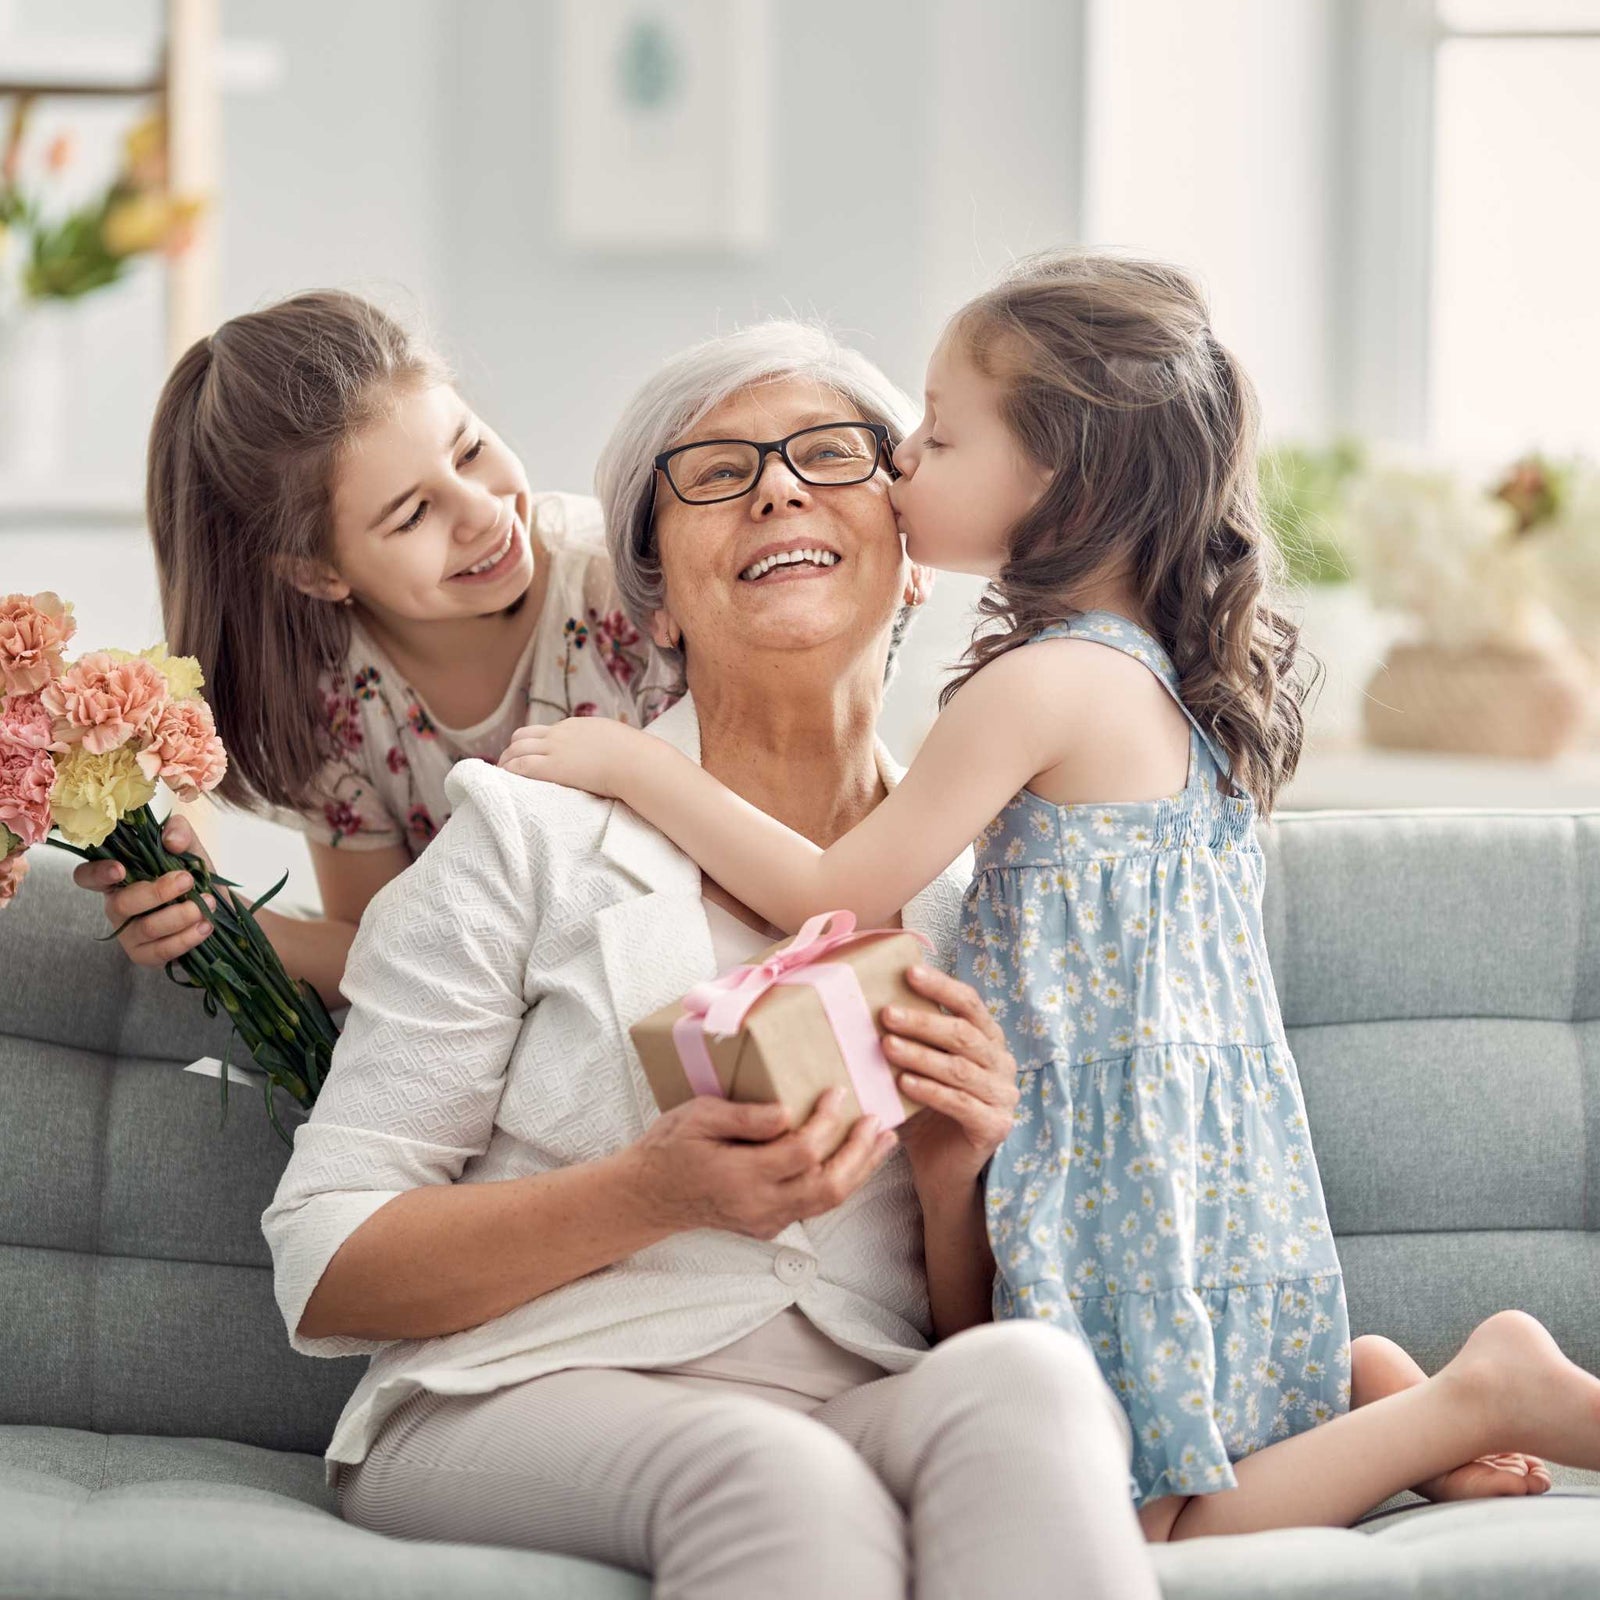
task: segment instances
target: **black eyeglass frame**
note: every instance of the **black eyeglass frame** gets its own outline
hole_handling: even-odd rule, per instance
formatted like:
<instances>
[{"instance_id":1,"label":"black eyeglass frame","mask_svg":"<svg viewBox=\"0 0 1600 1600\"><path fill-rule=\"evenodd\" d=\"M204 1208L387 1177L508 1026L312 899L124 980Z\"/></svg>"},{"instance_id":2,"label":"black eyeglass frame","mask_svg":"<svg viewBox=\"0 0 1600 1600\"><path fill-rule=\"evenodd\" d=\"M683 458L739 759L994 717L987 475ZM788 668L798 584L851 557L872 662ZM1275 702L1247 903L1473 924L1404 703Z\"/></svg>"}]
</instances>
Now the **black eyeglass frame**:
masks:
<instances>
[{"instance_id":1,"label":"black eyeglass frame","mask_svg":"<svg viewBox=\"0 0 1600 1600\"><path fill-rule=\"evenodd\" d=\"M664 476L675 497L686 505L703 506L725 503L751 494L760 484L768 456L776 453L799 480L813 487L846 487L869 481L883 463L893 479L899 475L893 465L889 429L885 424L856 419L842 420L809 426L778 440L766 441L732 438L698 440L663 451L654 458L651 499L639 530L639 554L647 554L654 513L656 488L660 476ZM741 445L753 447L759 452L755 475L747 487L735 493L704 500L691 500L680 491L673 478L669 462L675 457L689 451L717 445ZM821 480L808 476L795 462L788 451L793 441L810 434L832 431L843 427L866 429L878 443L869 468L860 478L843 480Z\"/></svg>"}]
</instances>

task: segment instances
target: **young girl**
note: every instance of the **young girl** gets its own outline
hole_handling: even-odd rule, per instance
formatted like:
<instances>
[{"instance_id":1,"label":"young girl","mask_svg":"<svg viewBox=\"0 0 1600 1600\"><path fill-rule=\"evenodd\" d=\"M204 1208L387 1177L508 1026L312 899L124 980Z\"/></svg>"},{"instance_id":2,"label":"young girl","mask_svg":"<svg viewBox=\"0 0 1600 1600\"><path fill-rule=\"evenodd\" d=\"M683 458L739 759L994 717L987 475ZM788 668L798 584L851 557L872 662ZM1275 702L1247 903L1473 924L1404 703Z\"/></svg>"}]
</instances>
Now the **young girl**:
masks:
<instances>
[{"instance_id":1,"label":"young girl","mask_svg":"<svg viewBox=\"0 0 1600 1600\"><path fill-rule=\"evenodd\" d=\"M418 855L448 816L443 778L458 758L497 758L520 724L592 714L643 723L667 702L656 658L620 611L594 501L562 494L532 495L521 461L458 397L439 361L382 312L347 293L308 293L227 322L178 361L158 402L150 443L148 510L170 648L198 657L230 764L221 797L274 815L307 834L326 915L311 921L264 911L260 921L292 974L307 977L334 1004L355 925L373 894ZM184 873L108 895L124 947L139 964L160 966L210 934ZM113 863L80 866L78 883L106 890L122 876ZM195 847L189 825L176 818L166 834L175 850Z\"/></svg>"},{"instance_id":2,"label":"young girl","mask_svg":"<svg viewBox=\"0 0 1600 1600\"><path fill-rule=\"evenodd\" d=\"M1022 1074L1018 1121L986 1176L998 1315L1047 1319L1088 1343L1135 1427L1134 1489L1147 1535L1158 1539L1308 1523L1345 1524L1405 1486L1439 1497L1536 1492L1550 1485L1540 1456L1600 1466L1600 1383L1566 1359L1538 1323L1512 1312L1488 1320L1433 1380L1386 1339L1350 1341L1342 1283L1295 1071L1276 1003L1261 920L1262 861L1253 826L1295 767L1302 735L1293 628L1268 602L1269 546L1256 509L1255 406L1247 377L1211 333L1202 296L1184 275L1160 265L1087 254L1036 260L955 316L929 366L925 420L897 454L893 500L914 561L992 577L983 632L911 772L863 824L824 852L747 806L658 739L572 723L521 732L502 760L512 770L617 796L667 833L722 886L783 928L835 906L880 925L977 836L977 872L967 896L960 963L1005 1029ZM887 1044L910 1098L938 1107L943 1088L917 1072L922 1047Z\"/></svg>"}]
</instances>

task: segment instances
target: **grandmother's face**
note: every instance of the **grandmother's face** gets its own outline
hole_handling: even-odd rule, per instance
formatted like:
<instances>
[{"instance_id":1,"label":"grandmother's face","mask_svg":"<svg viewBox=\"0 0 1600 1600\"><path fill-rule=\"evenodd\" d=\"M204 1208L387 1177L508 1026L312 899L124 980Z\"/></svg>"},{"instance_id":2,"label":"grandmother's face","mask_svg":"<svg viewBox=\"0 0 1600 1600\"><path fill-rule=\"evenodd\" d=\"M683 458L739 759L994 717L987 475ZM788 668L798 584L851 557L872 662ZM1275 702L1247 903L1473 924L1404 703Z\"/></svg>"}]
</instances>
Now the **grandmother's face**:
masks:
<instances>
[{"instance_id":1,"label":"grandmother's face","mask_svg":"<svg viewBox=\"0 0 1600 1600\"><path fill-rule=\"evenodd\" d=\"M683 647L691 663L733 658L750 650L805 650L832 643L861 645L886 637L898 607L910 597L911 575L888 499L888 474L882 467L860 484L816 486L800 480L774 451L752 490L735 500L693 505L680 502L660 472L657 476L654 526L665 582L665 604L653 621L658 644ZM713 439L777 440L816 424L866 420L835 392L810 381L781 380L744 389L713 410L674 445Z\"/></svg>"}]
</instances>

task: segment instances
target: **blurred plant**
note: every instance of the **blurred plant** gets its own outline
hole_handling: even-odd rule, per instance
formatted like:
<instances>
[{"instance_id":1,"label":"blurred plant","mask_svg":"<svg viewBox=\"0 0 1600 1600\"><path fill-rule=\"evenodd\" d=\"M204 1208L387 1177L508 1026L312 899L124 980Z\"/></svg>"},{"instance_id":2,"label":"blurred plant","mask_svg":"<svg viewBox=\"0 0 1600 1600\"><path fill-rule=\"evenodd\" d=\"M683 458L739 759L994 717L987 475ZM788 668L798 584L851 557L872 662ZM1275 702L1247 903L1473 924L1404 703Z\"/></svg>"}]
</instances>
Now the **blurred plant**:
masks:
<instances>
[{"instance_id":1,"label":"blurred plant","mask_svg":"<svg viewBox=\"0 0 1600 1600\"><path fill-rule=\"evenodd\" d=\"M1263 452L1260 461L1260 486L1264 513L1282 552L1290 578L1299 585L1332 585L1349 581L1353 575L1349 557L1346 502L1350 482L1364 464L1364 451L1356 441L1345 439L1320 449L1299 445L1282 445Z\"/></svg>"},{"instance_id":2,"label":"blurred plant","mask_svg":"<svg viewBox=\"0 0 1600 1600\"><path fill-rule=\"evenodd\" d=\"M14 236L20 259L14 270L16 292L26 301L75 299L117 281L133 258L161 250L175 256L188 246L203 203L199 199L172 195L167 182L164 123L158 114L144 118L126 136L120 169L104 195L61 216L52 215L39 193L24 182L22 154L34 98L26 95L16 98L0 162L0 259L7 255ZM43 163L46 179L59 175L74 158L71 136L61 135L47 146Z\"/></svg>"}]
</instances>

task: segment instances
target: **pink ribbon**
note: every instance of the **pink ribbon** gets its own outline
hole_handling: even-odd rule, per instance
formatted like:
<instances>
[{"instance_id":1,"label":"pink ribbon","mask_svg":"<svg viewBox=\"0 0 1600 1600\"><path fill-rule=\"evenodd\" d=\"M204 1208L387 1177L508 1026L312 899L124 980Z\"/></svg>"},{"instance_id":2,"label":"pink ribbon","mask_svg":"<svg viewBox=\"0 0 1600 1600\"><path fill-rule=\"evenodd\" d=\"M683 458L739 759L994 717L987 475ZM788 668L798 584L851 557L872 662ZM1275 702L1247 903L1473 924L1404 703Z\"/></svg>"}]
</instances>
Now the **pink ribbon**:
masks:
<instances>
[{"instance_id":1,"label":"pink ribbon","mask_svg":"<svg viewBox=\"0 0 1600 1600\"><path fill-rule=\"evenodd\" d=\"M931 949L928 939L913 930L880 929L856 931L854 913L839 910L809 919L789 943L758 965L737 967L713 981L696 986L683 998L684 1014L673 1024L672 1037L688 1083L695 1094L725 1096L706 1046L706 1036L727 1037L737 1032L751 1008L773 987L807 985L817 992L863 1114L875 1115L884 1127L897 1127L906 1117L859 979L848 965L821 959L845 946L907 930Z\"/></svg>"}]
</instances>

